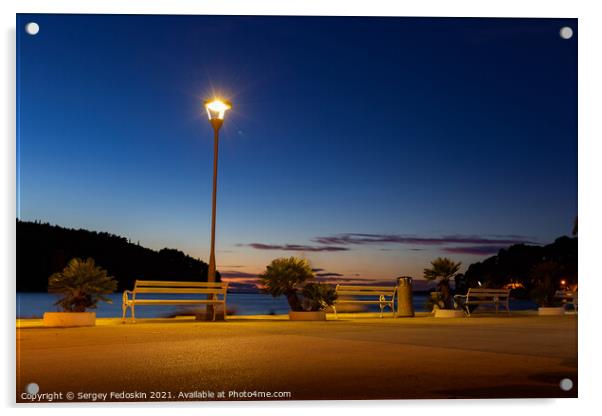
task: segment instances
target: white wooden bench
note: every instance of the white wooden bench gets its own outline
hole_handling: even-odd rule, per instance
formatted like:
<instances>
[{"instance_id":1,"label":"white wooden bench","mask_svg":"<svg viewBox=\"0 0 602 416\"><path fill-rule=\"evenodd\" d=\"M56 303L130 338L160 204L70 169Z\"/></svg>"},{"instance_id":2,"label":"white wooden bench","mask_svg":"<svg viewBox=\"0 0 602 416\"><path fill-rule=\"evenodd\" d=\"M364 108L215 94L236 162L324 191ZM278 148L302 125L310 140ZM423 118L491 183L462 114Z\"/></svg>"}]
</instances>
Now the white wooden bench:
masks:
<instances>
[{"instance_id":1,"label":"white wooden bench","mask_svg":"<svg viewBox=\"0 0 602 416\"><path fill-rule=\"evenodd\" d=\"M470 287L466 295L455 295L454 299L457 303L461 303L466 314L470 317L470 310L469 305L474 305L491 304L495 306L495 310L497 315L500 304L504 306L508 314L510 314L509 305L510 289L473 288Z\"/></svg>"},{"instance_id":2,"label":"white wooden bench","mask_svg":"<svg viewBox=\"0 0 602 416\"><path fill-rule=\"evenodd\" d=\"M337 316L336 305L345 303L368 304L375 304L379 305L381 319L383 316L384 307L389 307L393 313L394 311L394 302L397 290L397 286L359 286L337 285L335 290L337 294L337 299L332 307L335 314L335 319ZM345 298L349 296L353 298Z\"/></svg>"},{"instance_id":3,"label":"white wooden bench","mask_svg":"<svg viewBox=\"0 0 602 416\"><path fill-rule=\"evenodd\" d=\"M140 305L197 305L208 304L223 305L225 320L226 314L226 301L228 282L197 282L163 281L136 280L133 291L126 290L123 294L122 311L122 322L126 322L126 312L129 307L131 311L132 322L135 322L135 306ZM180 295L183 294L195 295L185 299L166 296L161 296L161 298L140 296L142 294ZM207 295L206 299L196 296L198 295ZM212 318L215 320L215 310Z\"/></svg>"}]
</instances>

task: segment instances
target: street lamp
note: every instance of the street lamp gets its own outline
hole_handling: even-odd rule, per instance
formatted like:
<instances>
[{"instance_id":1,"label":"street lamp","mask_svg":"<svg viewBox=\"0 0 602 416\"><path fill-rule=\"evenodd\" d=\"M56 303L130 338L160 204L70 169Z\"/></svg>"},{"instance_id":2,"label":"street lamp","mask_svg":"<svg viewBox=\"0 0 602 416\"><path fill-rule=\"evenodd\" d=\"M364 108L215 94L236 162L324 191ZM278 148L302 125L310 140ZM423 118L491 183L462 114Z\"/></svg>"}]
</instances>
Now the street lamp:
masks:
<instances>
[{"instance_id":1,"label":"street lamp","mask_svg":"<svg viewBox=\"0 0 602 416\"><path fill-rule=\"evenodd\" d=\"M214 130L214 152L213 175L212 208L211 236L210 255L208 274L208 282L215 282L216 267L215 256L215 237L216 215L216 205L217 177L219 129L223 124L225 112L232 107L230 102L214 98L214 99L205 101L205 106L209 120ZM214 306L208 303L206 313L206 319L214 319Z\"/></svg>"}]
</instances>

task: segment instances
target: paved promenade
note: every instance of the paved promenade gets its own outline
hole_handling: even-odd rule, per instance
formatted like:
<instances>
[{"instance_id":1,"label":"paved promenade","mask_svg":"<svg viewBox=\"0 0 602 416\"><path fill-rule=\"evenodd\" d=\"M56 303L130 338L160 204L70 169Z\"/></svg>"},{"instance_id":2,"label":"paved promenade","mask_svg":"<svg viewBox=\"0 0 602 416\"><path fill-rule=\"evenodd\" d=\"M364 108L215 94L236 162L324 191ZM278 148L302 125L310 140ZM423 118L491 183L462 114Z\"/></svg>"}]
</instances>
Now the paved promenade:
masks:
<instances>
[{"instance_id":1,"label":"paved promenade","mask_svg":"<svg viewBox=\"0 0 602 416\"><path fill-rule=\"evenodd\" d=\"M120 324L118 319L99 319L96 328L43 329L39 320L17 321L17 401L27 401L22 395L28 382L39 384L39 393L56 393L54 399L68 401L67 392L82 400L191 399L233 400L266 399L271 393L280 396L277 400L333 399L384 399L514 397L577 397L577 316L541 317L525 313L514 313L511 317L477 316L467 319L438 319L427 317L393 319L340 314L340 319L323 322L291 322L281 317L233 317L227 322L197 322L189 318L140 320L135 324ZM572 391L563 393L558 383L567 376L576 383Z\"/></svg>"}]
</instances>

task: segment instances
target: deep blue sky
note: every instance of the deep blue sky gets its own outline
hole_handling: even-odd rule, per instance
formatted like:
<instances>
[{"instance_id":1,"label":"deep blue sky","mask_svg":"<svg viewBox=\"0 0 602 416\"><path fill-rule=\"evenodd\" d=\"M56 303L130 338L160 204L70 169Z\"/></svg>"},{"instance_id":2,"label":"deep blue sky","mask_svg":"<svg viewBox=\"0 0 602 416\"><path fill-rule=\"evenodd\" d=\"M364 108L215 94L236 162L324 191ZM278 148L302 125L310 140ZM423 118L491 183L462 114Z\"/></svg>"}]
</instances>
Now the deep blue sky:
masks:
<instances>
[{"instance_id":1,"label":"deep blue sky","mask_svg":"<svg viewBox=\"0 0 602 416\"><path fill-rule=\"evenodd\" d=\"M570 231L577 209L577 19L467 19L43 15L17 15L19 218L112 232L154 248L175 247L204 260L208 259L213 135L201 102L216 93L234 102L221 133L218 203L217 267L231 276L254 275L271 259L283 255L305 255L318 269L350 278L389 279L404 273L419 277L432 258L445 255L470 264L515 241L546 243ZM29 21L39 22L40 32L34 37L22 30ZM571 26L576 35L568 41L559 36L560 27Z\"/></svg>"}]
</instances>

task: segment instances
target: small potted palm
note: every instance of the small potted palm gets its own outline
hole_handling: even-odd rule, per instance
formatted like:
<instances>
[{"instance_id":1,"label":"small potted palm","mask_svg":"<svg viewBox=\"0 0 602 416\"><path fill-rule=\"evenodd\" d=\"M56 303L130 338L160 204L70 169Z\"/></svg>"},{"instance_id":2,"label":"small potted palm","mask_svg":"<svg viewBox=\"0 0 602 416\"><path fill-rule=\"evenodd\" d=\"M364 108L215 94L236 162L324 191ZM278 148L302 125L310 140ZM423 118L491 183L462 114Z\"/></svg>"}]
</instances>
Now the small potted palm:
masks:
<instances>
[{"instance_id":1,"label":"small potted palm","mask_svg":"<svg viewBox=\"0 0 602 416\"><path fill-rule=\"evenodd\" d=\"M554 261L548 260L536 264L531 271L531 281L532 289L530 293L531 298L539 305L538 314L544 316L559 316L564 315L564 311L561 298L556 297L557 290L564 271L562 265Z\"/></svg>"},{"instance_id":2,"label":"small potted palm","mask_svg":"<svg viewBox=\"0 0 602 416\"><path fill-rule=\"evenodd\" d=\"M434 281L438 280L437 287L437 292L434 292L429 300L435 317L440 318L464 317L463 311L455 309L454 300L451 293L450 284L451 279L457 275L461 265L461 261L457 263L447 258L438 258L431 262L431 269L424 269L424 278L429 281Z\"/></svg>"},{"instance_id":3,"label":"small potted palm","mask_svg":"<svg viewBox=\"0 0 602 416\"><path fill-rule=\"evenodd\" d=\"M50 276L48 286L49 293L55 293L63 295L55 304L62 308L64 312L45 312L43 318L43 326L56 327L95 326L96 312L89 312L85 310L96 308L98 301L112 302L106 295L114 292L117 287L117 281L112 277L107 275L106 271L95 264L92 258L85 259L73 258L63 270Z\"/></svg>"},{"instance_id":4,"label":"small potted palm","mask_svg":"<svg viewBox=\"0 0 602 416\"><path fill-rule=\"evenodd\" d=\"M275 297L286 296L290 309L289 320L326 320L326 308L333 305L336 298L335 290L331 285L315 282L315 275L308 261L301 258L291 257L289 258L279 258L274 260L266 267L266 271L259 276L263 287L262 291Z\"/></svg>"},{"instance_id":5,"label":"small potted palm","mask_svg":"<svg viewBox=\"0 0 602 416\"><path fill-rule=\"evenodd\" d=\"M319 313L319 320L325 320L326 318L325 312L327 308L332 307L337 298L335 290L330 284L313 282L305 285L302 290L303 304L305 312L306 311Z\"/></svg>"}]
</instances>

